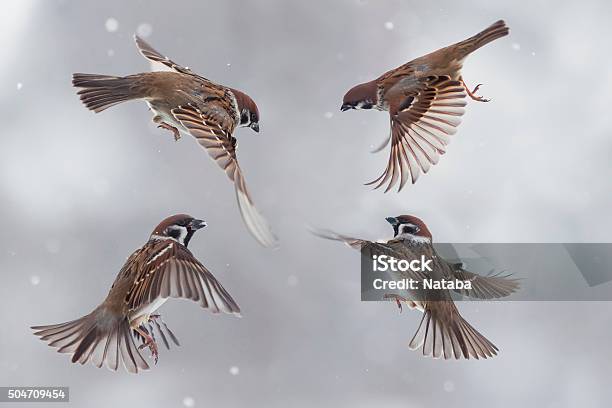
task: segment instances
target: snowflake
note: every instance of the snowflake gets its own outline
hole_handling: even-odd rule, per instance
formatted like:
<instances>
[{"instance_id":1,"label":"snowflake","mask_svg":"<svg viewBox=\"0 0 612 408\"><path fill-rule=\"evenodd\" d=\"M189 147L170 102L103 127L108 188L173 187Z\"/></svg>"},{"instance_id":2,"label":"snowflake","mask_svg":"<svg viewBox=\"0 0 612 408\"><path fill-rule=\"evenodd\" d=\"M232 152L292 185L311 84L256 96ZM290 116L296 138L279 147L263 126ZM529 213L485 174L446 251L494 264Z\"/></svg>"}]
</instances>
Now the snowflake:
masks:
<instances>
[{"instance_id":1,"label":"snowflake","mask_svg":"<svg viewBox=\"0 0 612 408\"><path fill-rule=\"evenodd\" d=\"M137 34L141 37L148 37L152 34L153 30L152 25L147 23L141 23L137 28Z\"/></svg>"},{"instance_id":2,"label":"snowflake","mask_svg":"<svg viewBox=\"0 0 612 408\"><path fill-rule=\"evenodd\" d=\"M119 25L118 21L114 18L110 17L112 18L108 18L105 23L105 27L108 32L116 32L118 29Z\"/></svg>"}]
</instances>

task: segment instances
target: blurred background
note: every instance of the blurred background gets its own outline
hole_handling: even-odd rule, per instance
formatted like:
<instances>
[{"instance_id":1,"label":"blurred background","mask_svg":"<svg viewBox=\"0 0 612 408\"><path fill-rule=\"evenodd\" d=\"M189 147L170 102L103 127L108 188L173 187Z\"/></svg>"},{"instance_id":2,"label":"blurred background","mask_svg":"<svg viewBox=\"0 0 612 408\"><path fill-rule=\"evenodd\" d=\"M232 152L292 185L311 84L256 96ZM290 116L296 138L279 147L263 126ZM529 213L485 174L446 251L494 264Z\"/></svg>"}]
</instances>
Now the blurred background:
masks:
<instances>
[{"instance_id":1,"label":"blurred background","mask_svg":"<svg viewBox=\"0 0 612 408\"><path fill-rule=\"evenodd\" d=\"M327 406L378 407L484 406L509 407L607 406L612 398L610 379L612 304L604 302L461 302L463 316L502 350L499 356L487 361L443 361L424 358L406 347L422 316L415 312L399 313L394 303L360 302L359 255L344 246L313 237L304 226L308 224L371 239L386 238L392 232L383 217L409 212L424 219L438 242L611 242L612 119L610 114L612 2L530 2L366 0L308 1L18 1L3 3L0 78L0 102L3 113L0 142L0 242L1 298L0 385L58 385L71 387L71 406L226 407L294 407ZM29 325L65 322L90 312L103 298L127 256L145 242L154 226L165 216L183 211L208 221L209 226L194 237L189 248L213 272L243 308L243 318L214 316L185 301L168 302L160 311L183 345L162 355L155 369L136 376L73 364L31 334ZM132 34L139 33L157 49L212 80L245 91L257 101L261 112L261 133L238 129L239 158L255 201L282 240L277 252L261 248L244 229L228 179L191 138L174 141L170 133L154 127L145 103L126 103L97 115L84 109L69 81L73 72L128 75L151 68L133 45ZM386 112L338 112L343 94L351 87L425 53L471 36L501 17L507 21L512 33L468 57L463 73L468 85L484 84L479 93L493 100L489 104L470 102L464 120L442 160L414 186L386 195L362 185L382 173L388 153L369 154L389 132Z\"/></svg>"}]
</instances>

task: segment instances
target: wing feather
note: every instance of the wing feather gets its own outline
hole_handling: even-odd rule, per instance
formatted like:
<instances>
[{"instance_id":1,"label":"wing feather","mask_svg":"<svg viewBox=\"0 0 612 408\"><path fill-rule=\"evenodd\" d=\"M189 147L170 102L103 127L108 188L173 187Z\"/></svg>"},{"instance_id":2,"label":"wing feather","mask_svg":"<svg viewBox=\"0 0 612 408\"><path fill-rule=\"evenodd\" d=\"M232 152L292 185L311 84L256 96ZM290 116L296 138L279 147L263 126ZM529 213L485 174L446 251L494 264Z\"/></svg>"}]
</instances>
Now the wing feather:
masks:
<instances>
[{"instance_id":1,"label":"wing feather","mask_svg":"<svg viewBox=\"0 0 612 408\"><path fill-rule=\"evenodd\" d=\"M511 275L491 274L487 276L480 275L464 270L460 265L456 265L458 267L452 273L455 279L471 282L471 289L455 289L454 291L473 298L484 299L491 299L505 297L516 291L520 288L519 279L509 277Z\"/></svg>"},{"instance_id":2,"label":"wing feather","mask_svg":"<svg viewBox=\"0 0 612 408\"><path fill-rule=\"evenodd\" d=\"M209 80L201 76L194 73L187 67L182 66L173 61L156 50L153 47L140 37L134 34L134 39L138 49L141 54L147 59L153 63L160 64L173 71L197 77L205 81L210 82Z\"/></svg>"},{"instance_id":3,"label":"wing feather","mask_svg":"<svg viewBox=\"0 0 612 408\"><path fill-rule=\"evenodd\" d=\"M224 126L209 114L192 105L184 105L173 109L172 113L177 121L183 125L191 135L195 137L199 144L205 148L209 154L225 172L230 179L234 182L236 197L241 215L246 226L253 236L265 247L277 247L278 241L267 221L256 208L247 187L243 174L236 157L236 139L231 135L233 131L233 125Z\"/></svg>"},{"instance_id":4,"label":"wing feather","mask_svg":"<svg viewBox=\"0 0 612 408\"><path fill-rule=\"evenodd\" d=\"M391 124L391 149L387 165L383 173L376 179L366 184L379 188L386 184L385 192L390 190L400 181L398 192L403 188L409 177L414 185L421 173L427 173L432 166L438 163L440 155L444 154L446 145L450 142L449 136L454 134L464 112L465 103L464 99L466 95L460 82L451 80L448 76L432 76L423 79L419 85L406 94L404 99L395 106L390 106Z\"/></svg>"},{"instance_id":5,"label":"wing feather","mask_svg":"<svg viewBox=\"0 0 612 408\"><path fill-rule=\"evenodd\" d=\"M157 254L151 264L138 275L134 282L134 286L125 299L130 310L140 310L157 299L180 298L188 299L198 303L215 314L221 312L240 315L240 308L231 296L212 274L209 270L200 263L187 248L172 240L161 240L149 254ZM163 251L163 255L158 255Z\"/></svg>"}]
</instances>

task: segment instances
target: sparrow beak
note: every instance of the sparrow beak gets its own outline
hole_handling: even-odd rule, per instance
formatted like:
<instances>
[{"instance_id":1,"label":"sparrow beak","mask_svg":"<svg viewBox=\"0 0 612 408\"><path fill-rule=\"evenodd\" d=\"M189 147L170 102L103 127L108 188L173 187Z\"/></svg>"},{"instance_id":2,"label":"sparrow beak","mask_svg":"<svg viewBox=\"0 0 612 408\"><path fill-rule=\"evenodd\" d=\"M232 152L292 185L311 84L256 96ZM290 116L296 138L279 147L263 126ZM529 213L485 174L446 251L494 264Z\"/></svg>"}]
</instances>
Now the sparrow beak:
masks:
<instances>
[{"instance_id":1,"label":"sparrow beak","mask_svg":"<svg viewBox=\"0 0 612 408\"><path fill-rule=\"evenodd\" d=\"M259 124L257 123L251 123L250 126L250 128L256 132L259 132Z\"/></svg>"},{"instance_id":2,"label":"sparrow beak","mask_svg":"<svg viewBox=\"0 0 612 408\"><path fill-rule=\"evenodd\" d=\"M197 230L207 226L207 224L205 221L197 219L193 219L189 224L190 229L195 230Z\"/></svg>"},{"instance_id":3,"label":"sparrow beak","mask_svg":"<svg viewBox=\"0 0 612 408\"><path fill-rule=\"evenodd\" d=\"M387 222L388 222L392 225L396 225L398 222L397 218L393 217L387 217L385 218Z\"/></svg>"},{"instance_id":4,"label":"sparrow beak","mask_svg":"<svg viewBox=\"0 0 612 408\"><path fill-rule=\"evenodd\" d=\"M349 104L346 103L342 104L342 105L340 109L342 112L352 109L352 106Z\"/></svg>"}]
</instances>

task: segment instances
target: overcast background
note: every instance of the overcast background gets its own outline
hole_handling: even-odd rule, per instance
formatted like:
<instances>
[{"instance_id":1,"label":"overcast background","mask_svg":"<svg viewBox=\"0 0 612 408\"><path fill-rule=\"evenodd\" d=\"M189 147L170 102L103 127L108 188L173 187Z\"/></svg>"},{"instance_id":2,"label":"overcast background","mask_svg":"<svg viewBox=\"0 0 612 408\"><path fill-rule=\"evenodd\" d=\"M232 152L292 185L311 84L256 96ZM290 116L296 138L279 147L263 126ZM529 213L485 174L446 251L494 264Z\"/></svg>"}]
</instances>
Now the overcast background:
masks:
<instances>
[{"instance_id":1,"label":"overcast background","mask_svg":"<svg viewBox=\"0 0 612 408\"><path fill-rule=\"evenodd\" d=\"M203 407L307 407L314 406L391 407L480 406L513 407L610 406L612 302L505 302L460 304L462 315L501 349L499 357L485 361L445 361L424 358L406 347L420 320L418 312L399 313L392 303L360 302L359 256L344 246L312 237L303 226L309 224L376 240L392 233L383 217L411 212L424 219L438 242L611 242L612 118L610 114L612 10L611 2L489 1L166 1L18 1L3 3L0 78L1 129L0 146L0 262L1 274L0 385L70 385L72 406ZM77 366L30 334L29 325L65 322L90 312L103 298L126 257L146 240L153 227L165 216L182 211L207 220L210 225L195 236L189 248L209 267L240 304L244 318L210 315L189 302L167 302L161 313L182 342L182 348L161 352L159 365L141 375ZM263 250L244 229L228 179L191 138L176 143L168 132L156 129L144 103L123 104L97 115L84 109L70 84L71 73L131 74L148 70L150 65L137 52L131 37L138 31L157 49L212 80L243 90L256 100L261 112L261 133L240 128L238 156L256 202L282 240L278 251ZM380 112L339 112L342 96L352 86L425 53L471 36L501 17L511 26L511 35L487 46L468 58L463 74L469 85L484 83L481 94L494 100L487 104L470 102L462 125L441 162L415 185L398 194L373 191L362 185L381 174L388 153L369 154L388 133L388 115Z\"/></svg>"}]
</instances>

